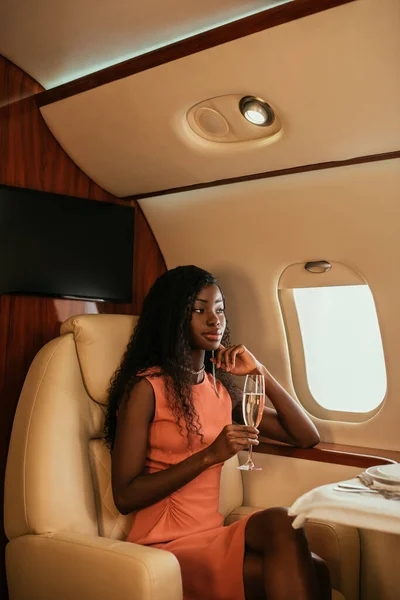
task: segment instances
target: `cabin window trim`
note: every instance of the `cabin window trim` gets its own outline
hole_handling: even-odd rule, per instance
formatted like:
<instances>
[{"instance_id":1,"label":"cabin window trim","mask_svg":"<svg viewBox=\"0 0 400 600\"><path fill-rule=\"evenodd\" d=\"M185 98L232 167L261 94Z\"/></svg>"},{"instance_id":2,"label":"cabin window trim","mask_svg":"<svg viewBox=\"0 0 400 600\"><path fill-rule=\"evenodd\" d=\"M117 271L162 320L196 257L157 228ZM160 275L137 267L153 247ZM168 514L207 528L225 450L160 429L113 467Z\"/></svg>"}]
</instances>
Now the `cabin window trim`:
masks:
<instances>
[{"instance_id":1,"label":"cabin window trim","mask_svg":"<svg viewBox=\"0 0 400 600\"><path fill-rule=\"evenodd\" d=\"M356 412L327 409L317 402L310 390L307 377L306 360L298 314L295 303L293 290L297 288L354 285L367 285L372 292L366 280L356 271L342 263L331 261L332 269L327 272L317 274L307 272L304 267L305 262L288 265L282 273L278 283L278 297L284 324L289 357L289 362L293 388L297 399L310 415L322 420L329 421L357 423L363 423L373 418L382 408L387 396L387 378L386 382L386 391L381 401L374 409L363 412Z\"/></svg>"}]
</instances>

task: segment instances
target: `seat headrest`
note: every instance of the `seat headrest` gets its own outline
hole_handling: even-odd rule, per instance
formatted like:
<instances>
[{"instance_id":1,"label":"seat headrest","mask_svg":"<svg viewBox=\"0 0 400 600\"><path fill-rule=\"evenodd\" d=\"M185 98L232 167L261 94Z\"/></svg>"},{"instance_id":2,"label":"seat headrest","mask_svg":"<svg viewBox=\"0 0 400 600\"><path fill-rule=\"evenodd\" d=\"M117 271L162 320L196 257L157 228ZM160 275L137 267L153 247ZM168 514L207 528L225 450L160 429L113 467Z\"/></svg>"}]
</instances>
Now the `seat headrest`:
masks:
<instances>
[{"instance_id":1,"label":"seat headrest","mask_svg":"<svg viewBox=\"0 0 400 600\"><path fill-rule=\"evenodd\" d=\"M97 402L106 403L108 396L108 391L111 377L119 365L138 319L138 316L101 314L101 315L88 314L72 316L61 325L61 335L72 333L74 337L83 380L89 396Z\"/></svg>"}]
</instances>

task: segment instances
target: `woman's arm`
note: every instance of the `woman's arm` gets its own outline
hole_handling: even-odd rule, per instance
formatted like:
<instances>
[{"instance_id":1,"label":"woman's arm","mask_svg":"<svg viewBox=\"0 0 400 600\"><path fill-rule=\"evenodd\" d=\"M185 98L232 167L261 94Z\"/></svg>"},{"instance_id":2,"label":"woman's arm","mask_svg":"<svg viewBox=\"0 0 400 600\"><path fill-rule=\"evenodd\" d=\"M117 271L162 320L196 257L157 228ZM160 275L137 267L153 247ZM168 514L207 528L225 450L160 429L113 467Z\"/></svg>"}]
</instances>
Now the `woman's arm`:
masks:
<instances>
[{"instance_id":1,"label":"woman's arm","mask_svg":"<svg viewBox=\"0 0 400 600\"><path fill-rule=\"evenodd\" d=\"M236 375L257 374L263 374L265 381L265 392L275 409L265 407L263 417L259 427L260 433L272 439L303 448L313 447L320 442L319 434L315 426L300 406L273 377L269 372L242 344L228 349L221 347L217 354L215 360L216 366ZM241 406L237 405L234 409L234 419L242 423Z\"/></svg>"},{"instance_id":2,"label":"woman's arm","mask_svg":"<svg viewBox=\"0 0 400 600\"><path fill-rule=\"evenodd\" d=\"M116 435L112 456L112 488L115 505L122 514L127 514L153 504L166 497L196 477L210 466L223 462L238 452L248 447L249 439L256 444L257 429L240 425L229 425L224 428L214 442L203 450L194 454L185 460L162 471L150 474L144 472L150 425L154 415L155 403L153 388L146 379L142 379L133 389L128 399L121 403L118 415Z\"/></svg>"}]
</instances>

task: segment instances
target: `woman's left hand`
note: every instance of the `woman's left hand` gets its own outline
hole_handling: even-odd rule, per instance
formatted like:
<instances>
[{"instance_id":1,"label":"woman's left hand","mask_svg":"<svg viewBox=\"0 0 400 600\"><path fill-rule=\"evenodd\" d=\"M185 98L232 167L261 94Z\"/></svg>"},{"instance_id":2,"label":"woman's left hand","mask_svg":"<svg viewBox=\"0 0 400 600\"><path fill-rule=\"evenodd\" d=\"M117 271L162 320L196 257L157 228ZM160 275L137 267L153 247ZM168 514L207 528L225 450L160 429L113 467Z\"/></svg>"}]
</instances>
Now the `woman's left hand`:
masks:
<instances>
[{"instance_id":1,"label":"woman's left hand","mask_svg":"<svg viewBox=\"0 0 400 600\"><path fill-rule=\"evenodd\" d=\"M236 345L226 348L221 344L215 354L215 358L210 360L219 368L234 375L243 375L261 373L262 365L248 349L243 345Z\"/></svg>"}]
</instances>

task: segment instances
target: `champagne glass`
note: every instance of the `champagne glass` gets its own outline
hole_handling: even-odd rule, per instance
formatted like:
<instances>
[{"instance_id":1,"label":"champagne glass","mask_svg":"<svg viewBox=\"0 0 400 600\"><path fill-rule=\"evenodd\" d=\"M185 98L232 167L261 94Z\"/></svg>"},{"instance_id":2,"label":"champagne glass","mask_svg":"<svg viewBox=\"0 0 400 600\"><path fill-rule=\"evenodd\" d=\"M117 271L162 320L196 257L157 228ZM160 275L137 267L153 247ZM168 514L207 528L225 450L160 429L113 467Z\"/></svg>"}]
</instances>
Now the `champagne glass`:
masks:
<instances>
[{"instance_id":1,"label":"champagne glass","mask_svg":"<svg viewBox=\"0 0 400 600\"><path fill-rule=\"evenodd\" d=\"M265 383L263 375L247 375L246 378L243 393L242 408L244 423L248 426L257 427L261 421L265 402ZM241 470L262 470L261 467L256 467L253 462L252 457L252 444L250 444L248 452L248 460L242 465L238 467Z\"/></svg>"}]
</instances>

